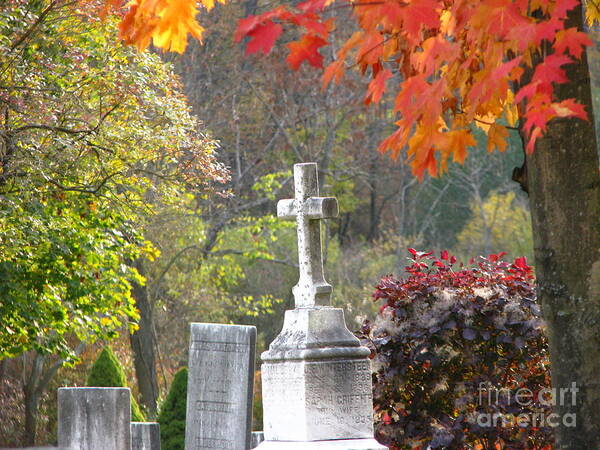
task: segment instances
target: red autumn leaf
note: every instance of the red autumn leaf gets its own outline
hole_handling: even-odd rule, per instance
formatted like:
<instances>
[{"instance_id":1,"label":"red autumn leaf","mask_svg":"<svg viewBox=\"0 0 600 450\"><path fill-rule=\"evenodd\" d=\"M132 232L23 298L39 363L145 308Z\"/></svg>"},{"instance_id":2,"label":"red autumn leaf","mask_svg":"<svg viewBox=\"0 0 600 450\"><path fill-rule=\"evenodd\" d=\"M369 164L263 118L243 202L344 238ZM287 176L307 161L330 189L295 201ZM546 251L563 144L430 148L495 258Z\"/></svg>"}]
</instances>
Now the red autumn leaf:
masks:
<instances>
[{"instance_id":1,"label":"red autumn leaf","mask_svg":"<svg viewBox=\"0 0 600 450\"><path fill-rule=\"evenodd\" d=\"M577 58L580 58L582 52L586 46L592 45L591 39L583 32L578 31L576 28L571 28L559 31L556 35L556 40L554 47L557 53L564 53L568 50L571 55Z\"/></svg>"},{"instance_id":2,"label":"red autumn leaf","mask_svg":"<svg viewBox=\"0 0 600 450\"><path fill-rule=\"evenodd\" d=\"M302 26L309 32L320 36L326 38L328 34L329 28L327 28L331 26L331 22L329 21L324 22L320 20L319 16L313 13L307 13L301 14L294 15L290 17L290 21L295 25Z\"/></svg>"},{"instance_id":3,"label":"red autumn leaf","mask_svg":"<svg viewBox=\"0 0 600 450\"><path fill-rule=\"evenodd\" d=\"M300 3L296 6L300 11L307 12L315 12L323 10L330 0L307 0Z\"/></svg>"},{"instance_id":4,"label":"red autumn leaf","mask_svg":"<svg viewBox=\"0 0 600 450\"><path fill-rule=\"evenodd\" d=\"M418 38L419 33L422 28L437 28L439 24L438 2L434 0L411 0L406 7L404 7L402 12L404 29L410 37Z\"/></svg>"},{"instance_id":5,"label":"red autumn leaf","mask_svg":"<svg viewBox=\"0 0 600 450\"><path fill-rule=\"evenodd\" d=\"M449 256L449 252L447 250L443 250L442 252L441 250L441 259L444 260L448 260Z\"/></svg>"},{"instance_id":6,"label":"red autumn leaf","mask_svg":"<svg viewBox=\"0 0 600 450\"><path fill-rule=\"evenodd\" d=\"M384 69L378 73L376 77L369 83L367 94L364 100L365 104L376 103L381 99L382 95L385 90L385 84L387 80L393 76L392 72L387 69Z\"/></svg>"},{"instance_id":7,"label":"red autumn leaf","mask_svg":"<svg viewBox=\"0 0 600 450\"><path fill-rule=\"evenodd\" d=\"M554 83L562 84L568 81L566 74L561 66L572 62L572 59L566 55L552 54L545 58L543 62L538 65L534 73L533 79L547 84Z\"/></svg>"},{"instance_id":8,"label":"red autumn leaf","mask_svg":"<svg viewBox=\"0 0 600 450\"><path fill-rule=\"evenodd\" d=\"M489 21L489 32L496 36L502 37L503 38L509 35L513 28L522 26L529 23L528 19L521 14L515 3L511 0L494 0L485 3L492 6L490 12L485 19Z\"/></svg>"},{"instance_id":9,"label":"red autumn leaf","mask_svg":"<svg viewBox=\"0 0 600 450\"><path fill-rule=\"evenodd\" d=\"M426 169L432 177L437 177L437 160L435 156L434 148L430 148L425 151L425 157L422 163L413 165L413 171L418 180L422 182Z\"/></svg>"},{"instance_id":10,"label":"red autumn leaf","mask_svg":"<svg viewBox=\"0 0 600 450\"><path fill-rule=\"evenodd\" d=\"M542 133L542 129L538 127L535 127L531 133L529 135L529 140L527 144L526 149L527 154L532 154L535 148L535 143L538 137L540 137Z\"/></svg>"},{"instance_id":11,"label":"red autumn leaf","mask_svg":"<svg viewBox=\"0 0 600 450\"><path fill-rule=\"evenodd\" d=\"M238 21L238 25L234 35L234 41L238 42L245 37L250 35L256 28L268 22L272 22L272 19L289 20L290 14L285 8L280 6L270 11L268 11L260 15L251 15Z\"/></svg>"},{"instance_id":12,"label":"red autumn leaf","mask_svg":"<svg viewBox=\"0 0 600 450\"><path fill-rule=\"evenodd\" d=\"M567 12L577 7L581 3L577 0L562 0L558 1L557 0L554 10L552 14L552 18L556 19L563 20L567 17Z\"/></svg>"},{"instance_id":13,"label":"red autumn leaf","mask_svg":"<svg viewBox=\"0 0 600 450\"><path fill-rule=\"evenodd\" d=\"M258 26L263 20L261 16L255 15L251 15L238 21L238 25L236 31L234 35L234 41L239 42L242 38L246 36Z\"/></svg>"},{"instance_id":14,"label":"red autumn leaf","mask_svg":"<svg viewBox=\"0 0 600 450\"><path fill-rule=\"evenodd\" d=\"M516 267L523 270L531 269L530 268L527 264L527 260L525 256L521 257L515 258L514 263L515 267Z\"/></svg>"},{"instance_id":15,"label":"red autumn leaf","mask_svg":"<svg viewBox=\"0 0 600 450\"><path fill-rule=\"evenodd\" d=\"M552 106L558 118L559 117L575 117L579 118L583 120L588 120L588 116L585 110L584 106L576 102L572 99L567 99L557 103L553 103Z\"/></svg>"},{"instance_id":16,"label":"red autumn leaf","mask_svg":"<svg viewBox=\"0 0 600 450\"><path fill-rule=\"evenodd\" d=\"M510 39L516 41L520 52L526 51L532 41L536 39L538 35L538 28L536 23L532 21L533 22L525 22L510 29L507 36Z\"/></svg>"},{"instance_id":17,"label":"red autumn leaf","mask_svg":"<svg viewBox=\"0 0 600 450\"><path fill-rule=\"evenodd\" d=\"M257 25L247 34L251 38L247 45L246 50L247 55L261 51L265 54L269 53L278 37L280 36L283 31L283 27L282 26L271 21L267 21L266 23Z\"/></svg>"},{"instance_id":18,"label":"red autumn leaf","mask_svg":"<svg viewBox=\"0 0 600 450\"><path fill-rule=\"evenodd\" d=\"M506 252L501 252L497 254L490 254L488 257L489 260L493 262L496 262L506 255Z\"/></svg>"},{"instance_id":19,"label":"red autumn leaf","mask_svg":"<svg viewBox=\"0 0 600 450\"><path fill-rule=\"evenodd\" d=\"M557 19L552 19L550 20L541 22L536 25L536 45L540 45L543 40L551 42L554 38L557 31L561 29L563 26L562 22Z\"/></svg>"},{"instance_id":20,"label":"red autumn leaf","mask_svg":"<svg viewBox=\"0 0 600 450\"><path fill-rule=\"evenodd\" d=\"M522 100L526 98L528 99L533 97L537 92L538 87L540 83L540 80L535 80L522 87L517 93L515 97L515 102L518 103L522 101Z\"/></svg>"},{"instance_id":21,"label":"red autumn leaf","mask_svg":"<svg viewBox=\"0 0 600 450\"><path fill-rule=\"evenodd\" d=\"M323 57L318 51L319 48L327 44L327 41L320 37L313 34L306 34L298 41L294 41L285 45L290 49L290 53L286 60L292 69L297 70L305 60L311 65L315 67L322 68L323 62Z\"/></svg>"}]
</instances>

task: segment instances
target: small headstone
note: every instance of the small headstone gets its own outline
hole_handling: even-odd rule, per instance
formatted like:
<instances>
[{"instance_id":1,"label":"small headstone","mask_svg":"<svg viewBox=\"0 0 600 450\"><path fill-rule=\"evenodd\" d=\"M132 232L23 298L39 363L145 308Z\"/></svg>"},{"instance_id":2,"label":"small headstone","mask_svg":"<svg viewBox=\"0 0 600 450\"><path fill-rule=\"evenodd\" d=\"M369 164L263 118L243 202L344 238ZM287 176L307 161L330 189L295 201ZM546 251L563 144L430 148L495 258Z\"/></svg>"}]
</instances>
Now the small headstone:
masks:
<instances>
[{"instance_id":1,"label":"small headstone","mask_svg":"<svg viewBox=\"0 0 600 450\"><path fill-rule=\"evenodd\" d=\"M160 450L160 431L159 424L154 422L131 422L131 450Z\"/></svg>"},{"instance_id":2,"label":"small headstone","mask_svg":"<svg viewBox=\"0 0 600 450\"><path fill-rule=\"evenodd\" d=\"M130 450L131 444L130 425L131 419L130 392L129 388L95 387L78 387L74 388L58 388L58 447L80 450Z\"/></svg>"},{"instance_id":3,"label":"small headstone","mask_svg":"<svg viewBox=\"0 0 600 450\"><path fill-rule=\"evenodd\" d=\"M253 449L257 447L264 439L264 433L261 431L253 431L251 435L251 444L250 448Z\"/></svg>"},{"instance_id":4,"label":"small headstone","mask_svg":"<svg viewBox=\"0 0 600 450\"><path fill-rule=\"evenodd\" d=\"M250 446L256 328L248 326L201 323L192 323L191 328L188 379L185 448L189 450L217 449L222 450L248 450Z\"/></svg>"}]
</instances>

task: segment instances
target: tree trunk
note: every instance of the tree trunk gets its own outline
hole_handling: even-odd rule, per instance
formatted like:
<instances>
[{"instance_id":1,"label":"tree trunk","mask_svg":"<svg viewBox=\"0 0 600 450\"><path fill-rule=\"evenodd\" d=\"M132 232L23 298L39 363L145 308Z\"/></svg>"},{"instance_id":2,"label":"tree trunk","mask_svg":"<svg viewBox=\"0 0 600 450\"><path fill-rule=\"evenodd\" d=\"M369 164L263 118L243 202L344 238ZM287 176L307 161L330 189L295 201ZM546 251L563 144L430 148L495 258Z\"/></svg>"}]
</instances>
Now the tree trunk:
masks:
<instances>
[{"instance_id":1,"label":"tree trunk","mask_svg":"<svg viewBox=\"0 0 600 450\"><path fill-rule=\"evenodd\" d=\"M23 439L23 444L26 446L31 446L35 445L36 430L37 426L39 394L35 391L29 392L25 390L24 400L25 406L25 425Z\"/></svg>"},{"instance_id":2,"label":"tree trunk","mask_svg":"<svg viewBox=\"0 0 600 450\"><path fill-rule=\"evenodd\" d=\"M538 295L546 322L550 350L552 385L557 390L555 411L559 416L555 449L600 449L600 179L598 153L594 125L587 58L584 51L581 62L566 66L569 83L557 87L557 99L574 98L585 106L590 117L588 122L577 119L558 119L551 123L545 136L538 141L534 154L527 156L527 173L533 228ZM582 11L580 6L571 12L567 26L582 29ZM570 390L562 397L560 388Z\"/></svg>"},{"instance_id":3,"label":"tree trunk","mask_svg":"<svg viewBox=\"0 0 600 450\"><path fill-rule=\"evenodd\" d=\"M132 291L133 296L140 314L139 329L134 333L130 335L130 341L134 357L134 364L139 391L141 395L141 401L144 406L150 419L155 419L157 410L157 402L159 391L157 380L156 361L154 346L153 324L152 309L149 301L147 287L135 284L134 283ZM137 260L133 264L140 274L144 274L143 267L141 261Z\"/></svg>"},{"instance_id":4,"label":"tree trunk","mask_svg":"<svg viewBox=\"0 0 600 450\"><path fill-rule=\"evenodd\" d=\"M25 412L25 424L23 438L23 444L26 446L32 446L35 444L38 410L38 403L40 395L39 385L41 380L45 361L45 357L34 352L22 355L23 371L23 388ZM31 367L28 371L27 359L31 359Z\"/></svg>"}]
</instances>

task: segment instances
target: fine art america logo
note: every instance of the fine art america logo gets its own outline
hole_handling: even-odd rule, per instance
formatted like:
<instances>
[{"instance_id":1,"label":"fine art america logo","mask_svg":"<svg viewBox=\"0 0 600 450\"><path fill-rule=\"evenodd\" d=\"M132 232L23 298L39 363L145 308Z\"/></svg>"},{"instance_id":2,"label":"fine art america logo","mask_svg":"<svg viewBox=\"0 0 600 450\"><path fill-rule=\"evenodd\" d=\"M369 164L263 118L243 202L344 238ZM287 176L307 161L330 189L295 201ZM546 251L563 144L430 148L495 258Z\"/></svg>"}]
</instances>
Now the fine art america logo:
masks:
<instances>
[{"instance_id":1,"label":"fine art america logo","mask_svg":"<svg viewBox=\"0 0 600 450\"><path fill-rule=\"evenodd\" d=\"M488 383L480 383L478 390L479 398L479 406L513 406L517 409L521 409L521 413L513 414L480 412L477 417L477 424L482 427L504 427L516 425L523 428L528 427L556 427L560 425L567 427L576 427L576 415L573 411L560 415L550 410L556 406L561 406L563 410L575 409L579 389L574 381L570 387L556 388L544 388L535 392L527 388L521 388L513 391L507 388L496 389Z\"/></svg>"}]
</instances>

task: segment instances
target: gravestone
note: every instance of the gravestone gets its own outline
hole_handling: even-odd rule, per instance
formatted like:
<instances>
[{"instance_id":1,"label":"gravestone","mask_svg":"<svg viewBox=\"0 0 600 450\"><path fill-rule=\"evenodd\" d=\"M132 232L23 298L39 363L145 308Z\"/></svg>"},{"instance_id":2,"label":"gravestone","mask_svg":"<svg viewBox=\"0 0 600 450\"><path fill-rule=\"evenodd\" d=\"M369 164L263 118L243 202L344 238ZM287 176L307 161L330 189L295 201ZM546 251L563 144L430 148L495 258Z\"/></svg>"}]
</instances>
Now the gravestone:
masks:
<instances>
[{"instance_id":1,"label":"gravestone","mask_svg":"<svg viewBox=\"0 0 600 450\"><path fill-rule=\"evenodd\" d=\"M278 202L278 217L286 219L296 219L297 225L299 268L299 281L292 289L295 300L295 309L286 311L282 330L262 356L262 385L264 434L265 440L256 448L260 450L320 449L359 450L376 450L387 449L374 440L371 375L369 350L361 346L359 341L346 327L343 310L329 306L332 288L324 278L321 247L320 220L337 216L338 210L336 198L319 197L318 189L317 168L315 162L294 165L295 198Z\"/></svg>"},{"instance_id":2,"label":"gravestone","mask_svg":"<svg viewBox=\"0 0 600 450\"><path fill-rule=\"evenodd\" d=\"M154 422L131 422L131 450L160 450L160 431L159 424Z\"/></svg>"},{"instance_id":3,"label":"gravestone","mask_svg":"<svg viewBox=\"0 0 600 450\"><path fill-rule=\"evenodd\" d=\"M250 444L255 349L256 337L256 327L202 323L192 323L191 328L188 379L185 448L189 450L215 449L224 450L249 450Z\"/></svg>"},{"instance_id":4,"label":"gravestone","mask_svg":"<svg viewBox=\"0 0 600 450\"><path fill-rule=\"evenodd\" d=\"M80 450L130 450L131 444L130 425L131 421L130 390L126 388L94 387L77 387L73 388L58 388L58 447Z\"/></svg>"},{"instance_id":5,"label":"gravestone","mask_svg":"<svg viewBox=\"0 0 600 450\"><path fill-rule=\"evenodd\" d=\"M261 431L253 431L251 434L251 444L250 448L253 449L257 447L264 439L264 433Z\"/></svg>"}]
</instances>

